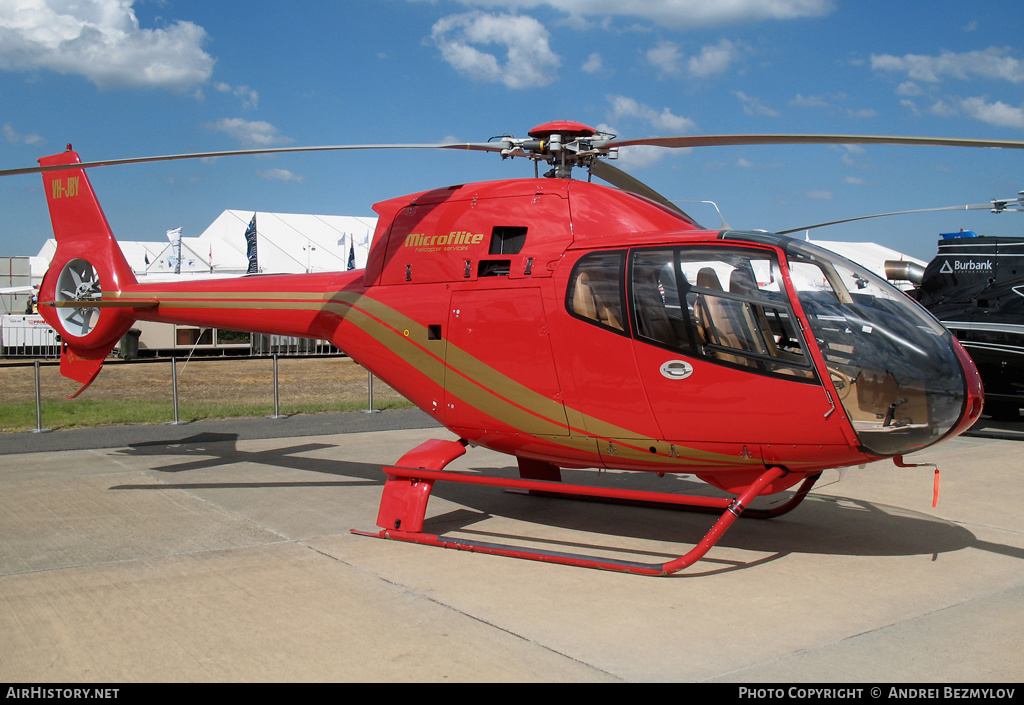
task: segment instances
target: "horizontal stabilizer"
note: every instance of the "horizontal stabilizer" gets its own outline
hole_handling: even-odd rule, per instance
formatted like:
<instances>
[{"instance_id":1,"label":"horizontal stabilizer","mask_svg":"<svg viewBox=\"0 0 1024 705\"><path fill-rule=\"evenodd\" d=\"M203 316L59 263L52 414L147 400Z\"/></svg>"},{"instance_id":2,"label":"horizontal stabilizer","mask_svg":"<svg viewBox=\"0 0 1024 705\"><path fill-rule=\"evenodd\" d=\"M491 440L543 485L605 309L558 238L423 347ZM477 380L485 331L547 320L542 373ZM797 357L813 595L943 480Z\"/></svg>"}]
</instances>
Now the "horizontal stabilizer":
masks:
<instances>
[{"instance_id":1,"label":"horizontal stabilizer","mask_svg":"<svg viewBox=\"0 0 1024 705\"><path fill-rule=\"evenodd\" d=\"M99 373L110 350L74 350L70 345L64 345L61 352L60 367L61 375L83 384L79 390L66 398L75 398L88 388Z\"/></svg>"}]
</instances>

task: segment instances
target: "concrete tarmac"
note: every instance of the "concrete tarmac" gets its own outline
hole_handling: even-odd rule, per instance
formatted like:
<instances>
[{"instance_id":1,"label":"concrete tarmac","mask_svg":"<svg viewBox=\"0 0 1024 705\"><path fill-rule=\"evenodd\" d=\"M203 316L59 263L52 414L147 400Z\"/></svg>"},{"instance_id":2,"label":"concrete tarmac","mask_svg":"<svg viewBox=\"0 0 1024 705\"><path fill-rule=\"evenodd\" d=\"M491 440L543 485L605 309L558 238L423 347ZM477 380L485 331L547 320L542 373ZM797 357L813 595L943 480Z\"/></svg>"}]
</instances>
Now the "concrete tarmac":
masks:
<instances>
[{"instance_id":1,"label":"concrete tarmac","mask_svg":"<svg viewBox=\"0 0 1024 705\"><path fill-rule=\"evenodd\" d=\"M962 437L907 459L938 464L942 474L938 507L932 508L933 474L931 467L899 469L889 461L825 474L809 498L792 513L771 521L739 520L704 560L674 577L652 578L538 563L368 538L349 529L373 530L384 477L379 468L428 438L451 438L420 412L345 414L1 436L0 448L0 681L26 683L240 682L718 682L752 685L767 683L1021 683L1024 670L1024 489L1020 442L1002 435ZM714 516L525 496L484 487L436 484L428 509L427 531L654 563L685 553L712 524ZM565 480L692 493L712 491L687 477L564 471ZM516 475L511 458L473 447L449 469Z\"/></svg>"}]
</instances>

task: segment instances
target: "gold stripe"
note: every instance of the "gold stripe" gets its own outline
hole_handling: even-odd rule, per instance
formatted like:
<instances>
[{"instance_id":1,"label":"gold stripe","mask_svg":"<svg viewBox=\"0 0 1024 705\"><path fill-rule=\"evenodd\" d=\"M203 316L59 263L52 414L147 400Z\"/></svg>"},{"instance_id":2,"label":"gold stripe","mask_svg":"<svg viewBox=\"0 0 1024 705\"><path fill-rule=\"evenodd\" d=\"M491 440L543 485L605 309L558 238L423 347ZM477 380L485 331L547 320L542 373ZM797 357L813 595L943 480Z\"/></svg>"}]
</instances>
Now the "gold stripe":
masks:
<instances>
[{"instance_id":1,"label":"gold stripe","mask_svg":"<svg viewBox=\"0 0 1024 705\"><path fill-rule=\"evenodd\" d=\"M95 301L56 301L48 303L50 306L58 308L154 308L160 306L160 301L148 300L97 300Z\"/></svg>"},{"instance_id":2,"label":"gold stripe","mask_svg":"<svg viewBox=\"0 0 1024 705\"><path fill-rule=\"evenodd\" d=\"M147 289L146 295L158 298L160 309L197 308L299 310L332 312L355 326L387 348L395 351L419 372L463 402L515 428L531 428L530 434L575 450L594 453L593 441L614 443L617 456L632 461L663 463L669 467L723 463L761 465L762 461L755 458L742 458L676 444L674 458L668 441L635 438L635 433L601 419L593 417L536 392L447 341L444 361L426 350L427 328L409 317L369 296L355 293L273 292L152 292ZM111 299L121 296L120 292L110 292ZM446 383L446 369L452 372Z\"/></svg>"},{"instance_id":3,"label":"gold stripe","mask_svg":"<svg viewBox=\"0 0 1024 705\"><path fill-rule=\"evenodd\" d=\"M199 292L183 291L153 291L146 287L145 292L146 298L154 298L162 301L166 299L195 299L200 300L209 298L230 299L249 299L253 300L266 299L278 299L282 298L304 300L321 300L330 295L322 292L283 292L279 291L257 292L247 292L231 291L219 292L203 291ZM101 295L105 298L119 299L133 296L133 294L119 291L108 292L104 291Z\"/></svg>"}]
</instances>

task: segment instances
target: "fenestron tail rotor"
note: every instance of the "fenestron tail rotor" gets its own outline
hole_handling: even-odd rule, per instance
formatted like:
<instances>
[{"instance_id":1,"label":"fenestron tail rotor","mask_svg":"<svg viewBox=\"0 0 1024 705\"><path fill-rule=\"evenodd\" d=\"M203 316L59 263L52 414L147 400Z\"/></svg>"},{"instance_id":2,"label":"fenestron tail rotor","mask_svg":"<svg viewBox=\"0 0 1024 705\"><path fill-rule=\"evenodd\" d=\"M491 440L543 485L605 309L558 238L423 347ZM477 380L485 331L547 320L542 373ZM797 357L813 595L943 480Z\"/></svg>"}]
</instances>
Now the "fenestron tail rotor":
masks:
<instances>
[{"instance_id":1,"label":"fenestron tail rotor","mask_svg":"<svg viewBox=\"0 0 1024 705\"><path fill-rule=\"evenodd\" d=\"M86 337L94 328L99 314L98 309L94 304L102 298L100 280L96 270L91 263L84 259L73 259L66 264L58 277L54 298L54 304L64 332L75 337Z\"/></svg>"}]
</instances>

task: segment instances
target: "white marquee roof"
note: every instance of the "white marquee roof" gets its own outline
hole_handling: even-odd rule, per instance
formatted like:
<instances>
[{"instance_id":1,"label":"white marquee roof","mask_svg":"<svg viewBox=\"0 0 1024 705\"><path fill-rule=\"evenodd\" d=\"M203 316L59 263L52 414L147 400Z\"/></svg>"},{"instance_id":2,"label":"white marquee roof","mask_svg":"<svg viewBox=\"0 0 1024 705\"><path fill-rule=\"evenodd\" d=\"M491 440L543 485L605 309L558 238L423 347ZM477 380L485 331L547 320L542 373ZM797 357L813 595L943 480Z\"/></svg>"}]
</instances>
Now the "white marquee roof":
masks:
<instances>
[{"instance_id":1,"label":"white marquee roof","mask_svg":"<svg viewBox=\"0 0 1024 705\"><path fill-rule=\"evenodd\" d=\"M256 212L257 230L257 258L260 273L293 273L347 270L350 251L354 254L355 268L364 268L377 218ZM182 236L180 274L175 274L177 254L170 241L118 241L127 260L139 278L164 279L180 276L236 276L246 273L248 266L245 233L254 213L249 211L226 210L198 237ZM55 251L56 241L50 238L32 262L33 281L40 281Z\"/></svg>"}]
</instances>

